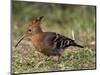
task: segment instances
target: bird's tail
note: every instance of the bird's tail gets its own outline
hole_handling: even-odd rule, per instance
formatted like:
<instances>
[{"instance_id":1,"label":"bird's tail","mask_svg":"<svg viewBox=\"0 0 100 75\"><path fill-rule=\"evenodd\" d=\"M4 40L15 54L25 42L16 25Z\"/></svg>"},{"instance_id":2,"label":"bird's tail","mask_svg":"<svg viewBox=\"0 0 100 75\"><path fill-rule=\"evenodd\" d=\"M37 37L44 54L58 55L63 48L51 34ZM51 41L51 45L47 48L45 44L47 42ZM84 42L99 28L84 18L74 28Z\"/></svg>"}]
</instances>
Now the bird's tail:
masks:
<instances>
[{"instance_id":1,"label":"bird's tail","mask_svg":"<svg viewBox=\"0 0 100 75\"><path fill-rule=\"evenodd\" d=\"M84 46L80 45L75 42L75 40L71 40L70 44L72 45L70 46L76 46L77 47L84 48Z\"/></svg>"},{"instance_id":2,"label":"bird's tail","mask_svg":"<svg viewBox=\"0 0 100 75\"><path fill-rule=\"evenodd\" d=\"M84 48L85 47L76 43L74 43L73 46L80 47L80 48Z\"/></svg>"}]
</instances>

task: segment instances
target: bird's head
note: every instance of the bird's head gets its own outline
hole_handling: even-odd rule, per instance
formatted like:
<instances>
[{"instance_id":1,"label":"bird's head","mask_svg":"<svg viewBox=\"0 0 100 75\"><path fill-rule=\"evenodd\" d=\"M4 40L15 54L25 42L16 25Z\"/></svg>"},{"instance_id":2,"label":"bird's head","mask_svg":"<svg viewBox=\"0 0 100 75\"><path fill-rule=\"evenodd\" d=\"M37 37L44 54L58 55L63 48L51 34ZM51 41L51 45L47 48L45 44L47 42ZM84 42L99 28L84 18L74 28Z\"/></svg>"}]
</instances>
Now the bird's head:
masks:
<instances>
[{"instance_id":1,"label":"bird's head","mask_svg":"<svg viewBox=\"0 0 100 75\"><path fill-rule=\"evenodd\" d=\"M38 17L31 22L28 26L26 32L20 39L16 45L15 47L17 47L20 42L26 37L29 38L37 34L42 32L41 25L42 22L41 22L43 18L43 16L39 16L41 17Z\"/></svg>"}]
</instances>

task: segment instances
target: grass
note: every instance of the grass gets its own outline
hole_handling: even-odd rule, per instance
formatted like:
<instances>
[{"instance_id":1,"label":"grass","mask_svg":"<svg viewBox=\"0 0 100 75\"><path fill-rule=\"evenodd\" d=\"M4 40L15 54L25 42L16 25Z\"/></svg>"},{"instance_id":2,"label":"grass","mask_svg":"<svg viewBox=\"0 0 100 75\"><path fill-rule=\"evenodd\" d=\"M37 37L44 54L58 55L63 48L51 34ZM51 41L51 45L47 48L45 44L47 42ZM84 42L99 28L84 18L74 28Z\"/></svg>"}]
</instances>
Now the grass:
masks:
<instances>
[{"instance_id":1,"label":"grass","mask_svg":"<svg viewBox=\"0 0 100 75\"><path fill-rule=\"evenodd\" d=\"M38 3L32 2L14 1L12 4L12 44L12 73L22 73L39 72L58 71L62 71L67 70L65 71L72 70L77 70L92 69L96 69L96 49L95 42L96 44L95 27L96 22L95 13L95 6L89 6L71 5L62 5L54 4ZM54 61L54 57L48 57L38 53L33 44L30 42L26 40L23 40L16 49L15 47L14 47L17 42L19 37L26 31L27 25L36 17L41 15L45 16L44 17L42 24L42 27L43 31L47 31L54 32L64 35L64 36L72 38L72 31L73 31L75 35L75 39L78 43L86 46L85 48L81 48L73 47L66 48L63 54L63 58L60 59L60 63L59 63L56 61Z\"/></svg>"},{"instance_id":2,"label":"grass","mask_svg":"<svg viewBox=\"0 0 100 75\"><path fill-rule=\"evenodd\" d=\"M52 71L67 70L78 70L82 69L80 70L85 69L95 69L96 65L95 67L95 53L91 53L89 50L90 49L80 49L77 51L71 52L73 51L67 52L68 53L64 54L64 58L60 60L62 61L59 63L55 61L51 60L53 59L48 59L48 61L46 57L42 58L39 58L35 56L31 56L30 55L30 53L28 53L29 55L26 55L25 57L17 56L13 57L13 58L12 62L13 60L12 66L13 64L12 70L13 68L13 73L23 73L38 72ZM30 56L31 57L27 57L28 56Z\"/></svg>"}]
</instances>

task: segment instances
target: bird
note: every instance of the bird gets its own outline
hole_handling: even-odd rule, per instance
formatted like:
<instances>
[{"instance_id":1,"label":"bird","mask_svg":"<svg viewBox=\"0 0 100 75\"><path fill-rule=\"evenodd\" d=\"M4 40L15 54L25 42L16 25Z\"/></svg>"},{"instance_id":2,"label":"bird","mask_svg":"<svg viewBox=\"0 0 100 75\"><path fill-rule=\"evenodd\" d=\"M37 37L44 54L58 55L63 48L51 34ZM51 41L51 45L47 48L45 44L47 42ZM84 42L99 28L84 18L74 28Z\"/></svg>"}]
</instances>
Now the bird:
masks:
<instances>
[{"instance_id":1,"label":"bird","mask_svg":"<svg viewBox=\"0 0 100 75\"><path fill-rule=\"evenodd\" d=\"M31 40L37 51L47 56L57 56L58 57L58 61L59 59L66 48L71 47L69 46L74 46L82 48L84 48L84 46L80 45L75 42L76 41L72 39L64 36L55 32L44 32L41 27L42 21L42 20L44 16L40 16L35 19L29 24L25 33L18 42L15 46L16 48L20 42L26 37L30 40Z\"/></svg>"}]
</instances>

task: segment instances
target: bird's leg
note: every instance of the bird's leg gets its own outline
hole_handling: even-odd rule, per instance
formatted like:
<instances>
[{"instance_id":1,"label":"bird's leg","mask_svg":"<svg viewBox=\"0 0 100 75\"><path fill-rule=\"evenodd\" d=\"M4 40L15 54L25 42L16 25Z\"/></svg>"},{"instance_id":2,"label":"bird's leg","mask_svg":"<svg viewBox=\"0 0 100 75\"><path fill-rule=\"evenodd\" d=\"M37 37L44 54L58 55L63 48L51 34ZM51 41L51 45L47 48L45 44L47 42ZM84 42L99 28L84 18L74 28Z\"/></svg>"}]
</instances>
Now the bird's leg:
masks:
<instances>
[{"instance_id":1,"label":"bird's leg","mask_svg":"<svg viewBox=\"0 0 100 75\"><path fill-rule=\"evenodd\" d=\"M58 57L57 61L58 61L59 64L61 61L61 54L59 54Z\"/></svg>"},{"instance_id":2,"label":"bird's leg","mask_svg":"<svg viewBox=\"0 0 100 75\"><path fill-rule=\"evenodd\" d=\"M59 50L58 59L58 63L62 62L61 61L62 55L64 50L62 49Z\"/></svg>"}]
</instances>

